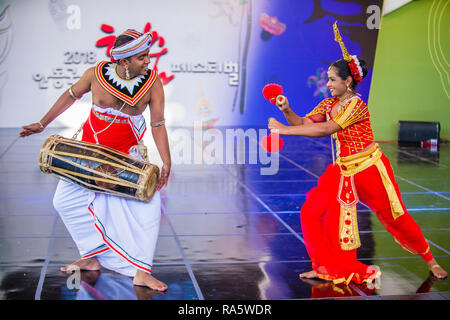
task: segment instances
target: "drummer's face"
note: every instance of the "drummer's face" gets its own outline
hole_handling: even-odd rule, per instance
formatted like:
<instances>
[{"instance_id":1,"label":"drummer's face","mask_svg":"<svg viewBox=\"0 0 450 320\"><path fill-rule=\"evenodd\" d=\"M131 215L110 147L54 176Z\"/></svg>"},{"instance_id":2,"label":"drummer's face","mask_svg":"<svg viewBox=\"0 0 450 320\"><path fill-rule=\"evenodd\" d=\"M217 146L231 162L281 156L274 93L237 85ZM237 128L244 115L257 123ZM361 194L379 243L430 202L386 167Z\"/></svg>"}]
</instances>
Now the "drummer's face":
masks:
<instances>
[{"instance_id":1,"label":"drummer's face","mask_svg":"<svg viewBox=\"0 0 450 320\"><path fill-rule=\"evenodd\" d=\"M129 70L131 74L132 78L140 75L145 75L147 72L150 61L149 53L149 49L146 49L146 50L139 53L131 57L129 61Z\"/></svg>"}]
</instances>

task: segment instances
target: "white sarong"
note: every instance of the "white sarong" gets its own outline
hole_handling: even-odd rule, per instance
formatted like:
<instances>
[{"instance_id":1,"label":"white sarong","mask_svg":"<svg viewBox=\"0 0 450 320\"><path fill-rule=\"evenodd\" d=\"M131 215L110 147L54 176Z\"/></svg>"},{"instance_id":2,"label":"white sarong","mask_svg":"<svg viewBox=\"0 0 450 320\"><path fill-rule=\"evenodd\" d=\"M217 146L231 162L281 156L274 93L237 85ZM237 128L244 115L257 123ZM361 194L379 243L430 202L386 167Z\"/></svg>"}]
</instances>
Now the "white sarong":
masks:
<instances>
[{"instance_id":1,"label":"white sarong","mask_svg":"<svg viewBox=\"0 0 450 320\"><path fill-rule=\"evenodd\" d=\"M60 179L56 190L53 202L55 207L77 246L82 259L90 258L96 256L101 265L106 268L128 276L134 276L137 268L150 274L160 226L161 211L160 192L156 191L152 200L148 203L94 192Z\"/></svg>"},{"instance_id":2,"label":"white sarong","mask_svg":"<svg viewBox=\"0 0 450 320\"><path fill-rule=\"evenodd\" d=\"M96 256L101 265L106 268L128 276L134 276L137 269L150 273L159 230L161 215L161 205L160 192L156 191L151 201L146 202L94 192L60 179L54 196L53 203L61 218L77 246L82 260ZM124 117L130 117L133 132L139 142L145 131L145 120L142 115L130 116L111 108L103 109L93 105L94 110ZM133 157L142 159L137 152L129 152Z\"/></svg>"}]
</instances>

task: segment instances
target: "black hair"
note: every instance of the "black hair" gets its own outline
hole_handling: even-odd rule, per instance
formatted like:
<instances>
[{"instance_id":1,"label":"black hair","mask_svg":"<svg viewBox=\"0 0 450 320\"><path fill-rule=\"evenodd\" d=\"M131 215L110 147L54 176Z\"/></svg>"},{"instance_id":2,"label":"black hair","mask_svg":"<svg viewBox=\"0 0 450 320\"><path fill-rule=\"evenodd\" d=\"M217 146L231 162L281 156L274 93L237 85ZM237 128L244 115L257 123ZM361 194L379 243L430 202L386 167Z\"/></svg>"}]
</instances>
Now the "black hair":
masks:
<instances>
[{"instance_id":1,"label":"black hair","mask_svg":"<svg viewBox=\"0 0 450 320\"><path fill-rule=\"evenodd\" d=\"M124 44L130 41L134 40L134 38L128 35L124 35L122 34L117 37L113 45L113 48L115 48ZM129 61L131 60L129 56L128 58L124 58L127 59ZM120 58L119 60L121 60ZM117 62L119 62L118 60Z\"/></svg>"},{"instance_id":2,"label":"black hair","mask_svg":"<svg viewBox=\"0 0 450 320\"><path fill-rule=\"evenodd\" d=\"M339 77L343 79L343 80L347 79L348 75L352 77L352 82L350 86L352 90L356 90L355 89L357 85L356 82L351 74L351 72L347 61L343 59L334 62L329 66L331 67L335 67L337 70ZM363 72L362 77L364 79L368 73L368 67L366 62L362 59L358 58L361 68Z\"/></svg>"},{"instance_id":3,"label":"black hair","mask_svg":"<svg viewBox=\"0 0 450 320\"><path fill-rule=\"evenodd\" d=\"M125 35L123 34L116 37L115 43L114 41L113 47L115 48L124 44L130 41L134 40L134 38L128 35Z\"/></svg>"}]
</instances>

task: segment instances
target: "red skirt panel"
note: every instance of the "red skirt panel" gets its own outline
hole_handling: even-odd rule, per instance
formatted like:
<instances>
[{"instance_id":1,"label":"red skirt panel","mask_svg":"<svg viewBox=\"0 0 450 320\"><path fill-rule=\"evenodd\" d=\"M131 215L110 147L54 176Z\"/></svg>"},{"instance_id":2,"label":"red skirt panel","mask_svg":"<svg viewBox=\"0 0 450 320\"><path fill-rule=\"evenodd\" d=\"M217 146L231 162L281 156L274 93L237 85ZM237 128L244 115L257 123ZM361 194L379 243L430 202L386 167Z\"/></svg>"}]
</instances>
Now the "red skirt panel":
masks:
<instances>
[{"instance_id":1,"label":"red skirt panel","mask_svg":"<svg viewBox=\"0 0 450 320\"><path fill-rule=\"evenodd\" d=\"M113 123L112 120L116 117L105 113L97 113L105 119L110 120L108 121L101 119L95 114L92 108L90 115L83 127L82 141L97 143L97 142L94 136L94 131L97 135L98 143L102 145L110 147L114 149L125 153L129 153L129 149L133 146L138 144L138 141L133 131L129 118L117 116Z\"/></svg>"},{"instance_id":2,"label":"red skirt panel","mask_svg":"<svg viewBox=\"0 0 450 320\"><path fill-rule=\"evenodd\" d=\"M357 260L356 249L343 251L340 246L339 237L340 205L337 199L341 174L338 165L329 165L326 171L318 180L318 185L306 194L306 200L301 210L301 224L303 236L308 253L312 261L312 266L319 278L341 282L353 281L360 284L376 274L377 270L373 267L362 263ZM376 165L372 166L354 175L355 188L361 201L367 205L375 212L382 223L402 247L413 253L421 255L425 261L430 261L432 257L428 244L424 238L418 225L407 212L405 206L402 204L405 213L394 220L392 214L389 199ZM383 154L381 158L395 187L398 196L401 202L399 189L395 181L393 172L388 159Z\"/></svg>"}]
</instances>

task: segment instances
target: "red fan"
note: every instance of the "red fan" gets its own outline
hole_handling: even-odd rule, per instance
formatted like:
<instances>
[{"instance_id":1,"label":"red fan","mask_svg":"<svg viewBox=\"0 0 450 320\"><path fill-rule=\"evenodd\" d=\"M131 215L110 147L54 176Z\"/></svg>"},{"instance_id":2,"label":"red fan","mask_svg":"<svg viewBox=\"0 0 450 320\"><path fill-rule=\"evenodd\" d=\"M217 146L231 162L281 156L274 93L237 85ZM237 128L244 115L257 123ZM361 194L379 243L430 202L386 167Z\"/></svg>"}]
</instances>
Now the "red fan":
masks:
<instances>
[{"instance_id":1,"label":"red fan","mask_svg":"<svg viewBox=\"0 0 450 320\"><path fill-rule=\"evenodd\" d=\"M282 86L277 84L271 83L266 85L265 85L262 91L264 97L268 100L273 104L278 103L276 104L280 105L284 104L286 98L282 95L283 91ZM268 153L275 152L279 152L284 144L283 140L280 138L279 134L270 133L270 135L264 137L261 141L261 145Z\"/></svg>"},{"instance_id":2,"label":"red fan","mask_svg":"<svg viewBox=\"0 0 450 320\"><path fill-rule=\"evenodd\" d=\"M282 96L283 90L282 86L272 83L264 86L263 91L262 89L263 96L273 104L277 103L279 104L283 104L285 100L285 96ZM277 99L278 96L278 101Z\"/></svg>"},{"instance_id":3,"label":"red fan","mask_svg":"<svg viewBox=\"0 0 450 320\"><path fill-rule=\"evenodd\" d=\"M265 151L270 153L275 152L279 152L283 146L284 144L283 140L281 139L279 135L274 133L270 133L270 135L268 136L263 137L261 141L261 145L264 149Z\"/></svg>"}]
</instances>

